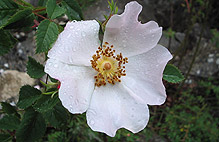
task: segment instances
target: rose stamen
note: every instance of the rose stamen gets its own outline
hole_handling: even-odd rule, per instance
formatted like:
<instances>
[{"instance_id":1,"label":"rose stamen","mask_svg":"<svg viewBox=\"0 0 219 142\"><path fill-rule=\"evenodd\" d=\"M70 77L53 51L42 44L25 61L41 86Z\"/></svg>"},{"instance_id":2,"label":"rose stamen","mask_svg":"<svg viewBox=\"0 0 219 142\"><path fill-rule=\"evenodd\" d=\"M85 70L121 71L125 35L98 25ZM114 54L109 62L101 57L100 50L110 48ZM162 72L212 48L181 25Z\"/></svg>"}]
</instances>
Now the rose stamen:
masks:
<instances>
[{"instance_id":1,"label":"rose stamen","mask_svg":"<svg viewBox=\"0 0 219 142\"><path fill-rule=\"evenodd\" d=\"M112 45L110 45L110 47L108 42L105 42L102 47L98 47L98 49L94 55L91 57L94 59L90 60L91 62L92 68L93 68L98 72L96 76L94 76L95 80L95 86L99 87L103 85L105 86L107 82L114 85L117 82L121 82L120 78L122 77L120 76L126 76L125 69L125 64L128 63L128 59L127 57L123 58L122 53L115 55L115 50L113 50L114 46Z\"/></svg>"}]
</instances>

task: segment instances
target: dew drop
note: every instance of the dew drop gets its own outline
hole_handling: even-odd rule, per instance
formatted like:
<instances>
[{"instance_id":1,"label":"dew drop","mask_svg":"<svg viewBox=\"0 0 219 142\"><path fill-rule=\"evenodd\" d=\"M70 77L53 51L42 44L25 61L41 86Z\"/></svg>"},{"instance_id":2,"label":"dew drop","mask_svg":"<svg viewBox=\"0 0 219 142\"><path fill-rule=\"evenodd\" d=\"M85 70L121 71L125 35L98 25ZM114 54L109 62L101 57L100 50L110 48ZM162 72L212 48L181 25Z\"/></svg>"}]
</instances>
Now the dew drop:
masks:
<instances>
[{"instance_id":1,"label":"dew drop","mask_svg":"<svg viewBox=\"0 0 219 142\"><path fill-rule=\"evenodd\" d=\"M53 63L48 63L48 66L51 66L52 64Z\"/></svg>"},{"instance_id":2,"label":"dew drop","mask_svg":"<svg viewBox=\"0 0 219 142\"><path fill-rule=\"evenodd\" d=\"M69 58L69 62L72 63L73 63L73 59L70 57Z\"/></svg>"},{"instance_id":3,"label":"dew drop","mask_svg":"<svg viewBox=\"0 0 219 142\"><path fill-rule=\"evenodd\" d=\"M54 67L57 68L59 66L56 64L54 64Z\"/></svg>"},{"instance_id":4,"label":"dew drop","mask_svg":"<svg viewBox=\"0 0 219 142\"><path fill-rule=\"evenodd\" d=\"M92 125L95 123L92 119L90 122L91 126Z\"/></svg>"},{"instance_id":5,"label":"dew drop","mask_svg":"<svg viewBox=\"0 0 219 142\"><path fill-rule=\"evenodd\" d=\"M66 47L64 48L67 53L69 50L69 49L70 48Z\"/></svg>"},{"instance_id":6,"label":"dew drop","mask_svg":"<svg viewBox=\"0 0 219 142\"><path fill-rule=\"evenodd\" d=\"M70 25L70 29L73 29L75 27L71 26Z\"/></svg>"},{"instance_id":7,"label":"dew drop","mask_svg":"<svg viewBox=\"0 0 219 142\"><path fill-rule=\"evenodd\" d=\"M154 38L154 36L156 35L152 34L152 38Z\"/></svg>"},{"instance_id":8,"label":"dew drop","mask_svg":"<svg viewBox=\"0 0 219 142\"><path fill-rule=\"evenodd\" d=\"M73 47L73 52L77 51L76 50L76 47Z\"/></svg>"},{"instance_id":9,"label":"dew drop","mask_svg":"<svg viewBox=\"0 0 219 142\"><path fill-rule=\"evenodd\" d=\"M84 37L87 35L85 34L87 33L83 32L80 34Z\"/></svg>"},{"instance_id":10,"label":"dew drop","mask_svg":"<svg viewBox=\"0 0 219 142\"><path fill-rule=\"evenodd\" d=\"M73 96L71 95L68 97L71 99L73 99Z\"/></svg>"}]
</instances>

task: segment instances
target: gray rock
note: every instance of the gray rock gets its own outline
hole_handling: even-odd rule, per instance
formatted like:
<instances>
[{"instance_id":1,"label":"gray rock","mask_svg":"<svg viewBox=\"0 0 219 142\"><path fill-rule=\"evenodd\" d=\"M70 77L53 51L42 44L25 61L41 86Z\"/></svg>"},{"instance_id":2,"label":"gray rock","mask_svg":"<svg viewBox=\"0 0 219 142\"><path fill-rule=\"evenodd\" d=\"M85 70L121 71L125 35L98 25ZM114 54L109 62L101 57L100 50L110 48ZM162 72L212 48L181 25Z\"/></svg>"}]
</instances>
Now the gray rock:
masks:
<instances>
[{"instance_id":1,"label":"gray rock","mask_svg":"<svg viewBox=\"0 0 219 142\"><path fill-rule=\"evenodd\" d=\"M0 76L0 102L3 101L7 101L5 100L11 99L16 102L16 101L18 98L18 94L21 87L22 86L27 84L29 85L33 85L35 84L35 80L29 77L26 73L22 72L19 72L15 70L5 70Z\"/></svg>"},{"instance_id":2,"label":"gray rock","mask_svg":"<svg viewBox=\"0 0 219 142\"><path fill-rule=\"evenodd\" d=\"M21 40L15 46L9 53L2 56L0 56L0 69L6 69L22 71L22 72L26 71L26 64L28 60L28 56L34 57L36 60L42 63L43 63L45 58L44 54L35 54L35 50L36 48L34 34L35 36L35 31L31 31L33 32L27 33L26 32L25 37L23 37L23 41L20 39L17 40ZM13 34L15 35L13 36L20 35L24 35L23 31L19 33L17 32ZM20 34L21 33L23 34Z\"/></svg>"}]
</instances>

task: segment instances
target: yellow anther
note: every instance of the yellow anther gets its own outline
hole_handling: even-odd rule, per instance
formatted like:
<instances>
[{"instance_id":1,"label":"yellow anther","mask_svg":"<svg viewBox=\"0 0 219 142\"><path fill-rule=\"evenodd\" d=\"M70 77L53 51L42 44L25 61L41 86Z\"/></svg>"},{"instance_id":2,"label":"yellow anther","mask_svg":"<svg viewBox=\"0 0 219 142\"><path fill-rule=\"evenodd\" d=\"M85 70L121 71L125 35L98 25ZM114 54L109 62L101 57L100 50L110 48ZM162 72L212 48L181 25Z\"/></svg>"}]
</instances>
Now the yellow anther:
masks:
<instances>
[{"instance_id":1,"label":"yellow anther","mask_svg":"<svg viewBox=\"0 0 219 142\"><path fill-rule=\"evenodd\" d=\"M113 46L108 44L110 43L106 42L101 46L104 48L99 47L95 54L92 56L93 60L91 60L91 62L92 68L93 68L98 72L96 76L94 76L95 82L95 86L99 87L103 85L104 86L105 86L107 82L114 85L116 82L120 82L122 81L118 78L121 78L121 76L126 76L125 72L125 68L124 64L128 62L128 58L127 57L123 58L122 53L115 55L115 50L112 50Z\"/></svg>"}]
</instances>

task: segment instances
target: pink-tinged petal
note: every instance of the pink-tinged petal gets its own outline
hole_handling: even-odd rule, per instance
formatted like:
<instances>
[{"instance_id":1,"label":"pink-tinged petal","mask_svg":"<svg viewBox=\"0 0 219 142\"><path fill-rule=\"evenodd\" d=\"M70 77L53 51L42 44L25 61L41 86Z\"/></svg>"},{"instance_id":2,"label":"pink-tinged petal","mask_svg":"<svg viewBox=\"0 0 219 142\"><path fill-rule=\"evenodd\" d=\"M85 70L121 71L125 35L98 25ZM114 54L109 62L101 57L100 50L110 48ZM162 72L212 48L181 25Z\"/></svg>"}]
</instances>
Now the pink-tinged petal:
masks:
<instances>
[{"instance_id":1,"label":"pink-tinged petal","mask_svg":"<svg viewBox=\"0 0 219 142\"><path fill-rule=\"evenodd\" d=\"M120 84L119 83L115 85L106 84L108 85L104 86L103 86L95 88L94 93L92 96L91 102L86 114L87 120L88 125L90 126L92 130L105 133L110 136L113 137L115 136L116 132L119 128L125 128L129 130L134 133L136 133L140 131L145 128L148 122L149 118L149 111L147 105L143 104L139 99L139 98L125 88Z\"/></svg>"},{"instance_id":2,"label":"pink-tinged petal","mask_svg":"<svg viewBox=\"0 0 219 142\"><path fill-rule=\"evenodd\" d=\"M172 56L168 50L164 47L160 45L158 45L154 47L154 48L147 52L139 55L133 56L129 58L129 62L126 66L126 76L122 78L122 83L126 86L132 90L132 92L140 97L146 104L153 105L160 105L164 103L166 98L166 95L165 88L162 82L163 72L166 65L169 60L172 59Z\"/></svg>"},{"instance_id":3,"label":"pink-tinged petal","mask_svg":"<svg viewBox=\"0 0 219 142\"><path fill-rule=\"evenodd\" d=\"M98 35L99 31L99 24L97 21L93 20L91 21L78 21L68 22L63 32L59 34L58 38L51 50L48 53L48 57L51 58L57 59L65 63L70 64L87 66L91 66L90 61L90 60L100 44L99 41Z\"/></svg>"},{"instance_id":4,"label":"pink-tinged petal","mask_svg":"<svg viewBox=\"0 0 219 142\"><path fill-rule=\"evenodd\" d=\"M89 105L90 100L92 94L94 90L94 82L95 84L94 75L96 74L94 70L90 67L86 67L70 65L59 61L60 60L52 59L48 59L45 66L45 72L49 74L52 77L59 80L61 84L59 91L59 97L64 107L68 109L71 113L82 113L86 111Z\"/></svg>"},{"instance_id":5,"label":"pink-tinged petal","mask_svg":"<svg viewBox=\"0 0 219 142\"><path fill-rule=\"evenodd\" d=\"M141 24L138 20L138 16L142 9L142 6L136 2L130 2L125 6L125 10L123 14L119 15L113 15L108 22L106 26L106 29L104 35L104 42L109 42L109 44L113 44L117 52L117 53L121 53L126 57L128 57L146 52L153 48L158 42L162 34L162 28L158 26L157 22L151 21L147 23L143 24Z\"/></svg>"}]
</instances>

